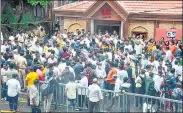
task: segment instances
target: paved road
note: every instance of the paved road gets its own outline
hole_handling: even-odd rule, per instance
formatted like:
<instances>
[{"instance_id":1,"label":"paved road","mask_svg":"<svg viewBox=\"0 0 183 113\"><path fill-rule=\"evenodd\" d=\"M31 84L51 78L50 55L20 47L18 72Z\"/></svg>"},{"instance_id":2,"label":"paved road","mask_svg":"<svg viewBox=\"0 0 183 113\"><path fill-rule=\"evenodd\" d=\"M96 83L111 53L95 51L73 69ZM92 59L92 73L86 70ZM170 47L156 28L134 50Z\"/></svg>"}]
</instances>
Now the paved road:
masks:
<instances>
[{"instance_id":1,"label":"paved road","mask_svg":"<svg viewBox=\"0 0 183 113\"><path fill-rule=\"evenodd\" d=\"M22 103L19 102L18 108L20 111L21 112L31 112L31 109L28 105L27 107L27 103L24 102ZM1 112L8 112L9 110L8 102L2 102L1 100L0 104L0 108ZM55 110L52 106L51 108L51 111L54 112L67 112L67 111L66 107L62 106L61 108L60 106L56 109ZM68 112L72 112L72 109L70 108L69 107ZM43 106L40 107L43 108ZM40 110L43 111L43 109ZM75 112L77 112L76 110Z\"/></svg>"},{"instance_id":2,"label":"paved road","mask_svg":"<svg viewBox=\"0 0 183 113\"><path fill-rule=\"evenodd\" d=\"M25 101L20 101L18 104L18 108L20 111L21 112L31 112L31 109L28 105L27 107L27 102ZM66 111L71 112L73 112L73 109L71 108L67 109L66 107L62 106L58 106L57 109L54 109L53 105L51 108L52 113L53 112L68 112ZM1 101L0 104L0 110L3 110L8 111L9 109L8 102L6 101ZM116 105L114 105L111 110L113 112L118 111L119 108L116 108ZM103 110L102 108L101 111L107 112L108 111L107 108L106 104L107 104L109 103L105 103L104 106L105 106ZM135 109L132 105L130 108L131 110L129 111L137 111L139 110ZM41 103L41 109L43 112L43 106ZM81 112L87 112L87 110L84 110ZM82 111L75 111L74 109L74 112L80 112Z\"/></svg>"},{"instance_id":3,"label":"paved road","mask_svg":"<svg viewBox=\"0 0 183 113\"><path fill-rule=\"evenodd\" d=\"M106 112L110 110L107 109L111 108L110 112L111 111L114 112L118 112L120 108L121 109L123 108L119 107L121 108L117 107L119 104L119 100L115 102L114 106L112 107L108 106L111 105L111 101L110 99L109 101L107 97L104 97L104 101L103 99L102 103L100 103L100 109L101 107L100 111ZM25 94L21 94L19 100L18 109L22 112L31 112L31 109L28 105L27 107L26 96ZM72 108L68 108L68 110L66 107L62 106L58 106L56 110L55 111L54 107L51 107L51 111L60 112L73 112L73 110ZM134 98L131 98L129 99L130 103L130 108L129 108L131 112L136 112L134 111L138 112L139 110L135 108L134 103L133 105L134 101ZM0 110L9 110L8 103L8 102L1 101L0 104ZM41 103L41 108L42 108L41 110L43 111L43 106ZM83 110L83 112L87 112L87 110ZM74 110L76 113L77 111ZM127 107L126 105L125 108ZM81 112L80 110L79 112Z\"/></svg>"}]
</instances>

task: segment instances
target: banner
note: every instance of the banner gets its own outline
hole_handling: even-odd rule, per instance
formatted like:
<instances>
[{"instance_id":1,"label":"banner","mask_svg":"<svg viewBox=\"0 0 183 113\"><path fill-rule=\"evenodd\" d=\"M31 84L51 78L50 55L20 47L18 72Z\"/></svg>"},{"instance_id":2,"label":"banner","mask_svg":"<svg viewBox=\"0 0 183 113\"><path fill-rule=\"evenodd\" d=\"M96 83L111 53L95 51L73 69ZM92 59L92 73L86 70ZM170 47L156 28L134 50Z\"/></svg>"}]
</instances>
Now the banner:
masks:
<instances>
[{"instance_id":1,"label":"banner","mask_svg":"<svg viewBox=\"0 0 183 113\"><path fill-rule=\"evenodd\" d=\"M175 36L174 39L181 40L182 34L182 29L164 29L156 28L155 41L158 41L162 39L160 38L164 37L165 40L170 40L171 38L171 36Z\"/></svg>"}]
</instances>

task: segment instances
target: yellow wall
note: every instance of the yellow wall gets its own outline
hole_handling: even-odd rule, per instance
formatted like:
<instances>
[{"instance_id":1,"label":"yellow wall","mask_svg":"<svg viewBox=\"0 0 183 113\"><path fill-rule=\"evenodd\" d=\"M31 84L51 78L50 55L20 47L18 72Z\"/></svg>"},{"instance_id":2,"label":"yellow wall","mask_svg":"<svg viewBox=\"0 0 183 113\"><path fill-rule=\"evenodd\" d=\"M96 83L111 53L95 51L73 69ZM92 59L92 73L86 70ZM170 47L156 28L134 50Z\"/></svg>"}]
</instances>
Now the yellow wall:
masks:
<instances>
[{"instance_id":1,"label":"yellow wall","mask_svg":"<svg viewBox=\"0 0 183 113\"><path fill-rule=\"evenodd\" d=\"M75 32L77 28L78 29L81 30L82 29L86 29L86 20L82 19L77 19L79 18L75 19L77 18L64 18L64 29L66 29L70 32Z\"/></svg>"},{"instance_id":2,"label":"yellow wall","mask_svg":"<svg viewBox=\"0 0 183 113\"><path fill-rule=\"evenodd\" d=\"M164 22L160 21L159 26L159 28L166 29L172 29L170 28L174 27L178 29L182 29L183 25L182 27L182 22L173 22L175 23L171 22Z\"/></svg>"},{"instance_id":3,"label":"yellow wall","mask_svg":"<svg viewBox=\"0 0 183 113\"><path fill-rule=\"evenodd\" d=\"M147 38L154 38L154 21L145 21L133 20L129 20L128 35L130 38L132 34L131 32L136 28L139 27L139 28L144 30L142 32L146 29L148 33Z\"/></svg>"}]
</instances>

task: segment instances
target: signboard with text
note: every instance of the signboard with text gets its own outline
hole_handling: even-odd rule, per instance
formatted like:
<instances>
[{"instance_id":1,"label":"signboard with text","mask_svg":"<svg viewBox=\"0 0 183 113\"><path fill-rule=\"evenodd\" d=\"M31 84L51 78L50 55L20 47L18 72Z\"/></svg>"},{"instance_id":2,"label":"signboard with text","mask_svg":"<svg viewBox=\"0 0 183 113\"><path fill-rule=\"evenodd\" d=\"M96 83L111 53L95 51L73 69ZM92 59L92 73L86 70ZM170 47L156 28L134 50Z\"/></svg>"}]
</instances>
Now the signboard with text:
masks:
<instances>
[{"instance_id":1,"label":"signboard with text","mask_svg":"<svg viewBox=\"0 0 183 113\"><path fill-rule=\"evenodd\" d=\"M104 18L111 18L111 9L110 8L106 8L101 10L102 16Z\"/></svg>"},{"instance_id":2,"label":"signboard with text","mask_svg":"<svg viewBox=\"0 0 183 113\"><path fill-rule=\"evenodd\" d=\"M182 29L178 29L172 30L164 29L156 28L155 40L157 40L155 41L161 40L162 36L163 38L164 36L165 40L169 40L170 38L174 38L178 40L181 40L182 33Z\"/></svg>"}]
</instances>

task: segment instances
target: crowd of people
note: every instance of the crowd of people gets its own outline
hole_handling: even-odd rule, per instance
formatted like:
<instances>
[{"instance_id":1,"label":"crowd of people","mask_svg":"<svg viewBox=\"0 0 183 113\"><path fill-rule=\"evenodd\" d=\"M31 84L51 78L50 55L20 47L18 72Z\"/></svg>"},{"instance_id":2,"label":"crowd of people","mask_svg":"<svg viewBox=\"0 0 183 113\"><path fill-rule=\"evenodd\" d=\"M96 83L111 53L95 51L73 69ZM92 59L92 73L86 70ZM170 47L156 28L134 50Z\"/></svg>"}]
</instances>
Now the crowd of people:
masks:
<instances>
[{"instance_id":1,"label":"crowd of people","mask_svg":"<svg viewBox=\"0 0 183 113\"><path fill-rule=\"evenodd\" d=\"M18 94L21 92L27 92L28 98L28 102L31 107L33 112L40 112L40 99L43 95L44 105L44 112L50 112L50 108L51 102L54 97L54 91L60 82L66 84L65 92L68 100L73 107L75 107L76 92L77 93L79 100L84 100L88 97L89 104L88 106L91 113L95 107L98 111L99 101L104 98L101 92L101 89L105 89L120 92L118 93L127 92L136 93L146 95L162 97L179 100L182 100L182 56L183 44L181 41L173 39L169 39L162 37L162 39L158 41L152 39L144 38L143 35L133 36L128 38L124 38L119 36L115 30L111 35L107 30L103 35L100 30L96 34L92 34L88 31L76 29L76 32L69 32L65 29L63 33L57 31L53 34L44 36L43 28L39 27L33 31L13 33L8 40L5 40L1 46L1 75L3 78L1 82L2 88L2 100L8 100L9 102L10 110L17 111ZM87 95L86 92L78 88L79 86L88 88ZM78 106L82 107L83 103L79 101ZM40 90L42 91L42 95L38 95ZM142 98L141 103L143 104Z\"/></svg>"}]
</instances>

